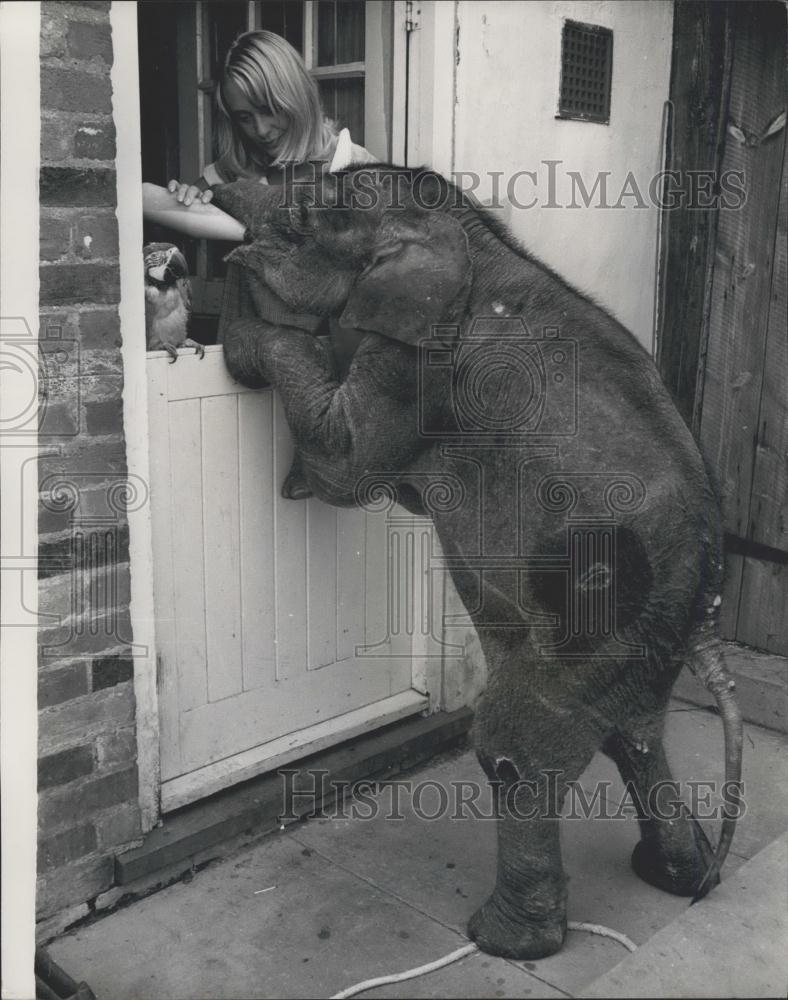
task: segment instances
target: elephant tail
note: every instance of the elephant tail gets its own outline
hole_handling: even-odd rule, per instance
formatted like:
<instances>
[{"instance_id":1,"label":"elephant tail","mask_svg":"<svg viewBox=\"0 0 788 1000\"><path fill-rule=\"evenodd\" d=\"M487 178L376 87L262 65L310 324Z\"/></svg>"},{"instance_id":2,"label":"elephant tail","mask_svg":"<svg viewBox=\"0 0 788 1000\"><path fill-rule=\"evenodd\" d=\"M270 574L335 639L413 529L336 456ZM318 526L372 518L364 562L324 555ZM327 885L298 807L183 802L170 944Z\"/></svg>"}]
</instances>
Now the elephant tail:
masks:
<instances>
[{"instance_id":1,"label":"elephant tail","mask_svg":"<svg viewBox=\"0 0 788 1000\"><path fill-rule=\"evenodd\" d=\"M743 732L742 717L734 696L735 683L728 673L725 665L723 644L716 630L716 622L710 617L699 629L691 647L688 665L714 697L722 720L725 744L725 780L723 788L723 814L722 827L713 862L706 872L692 900L693 904L703 898L717 882L719 873L731 846L738 817L742 812L742 790L741 783Z\"/></svg>"}]
</instances>

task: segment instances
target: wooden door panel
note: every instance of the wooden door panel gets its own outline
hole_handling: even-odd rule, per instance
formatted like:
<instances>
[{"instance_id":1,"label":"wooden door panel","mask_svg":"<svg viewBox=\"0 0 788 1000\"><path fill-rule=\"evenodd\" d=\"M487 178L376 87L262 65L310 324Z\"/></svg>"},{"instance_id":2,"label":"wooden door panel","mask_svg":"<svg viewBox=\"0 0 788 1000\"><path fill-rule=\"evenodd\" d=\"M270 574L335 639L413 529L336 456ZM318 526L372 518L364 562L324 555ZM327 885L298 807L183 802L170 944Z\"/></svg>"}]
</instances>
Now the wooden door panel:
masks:
<instances>
[{"instance_id":1,"label":"wooden door panel","mask_svg":"<svg viewBox=\"0 0 788 1000\"><path fill-rule=\"evenodd\" d=\"M157 607L157 615L169 609L174 625L174 645L168 657L174 658L177 672L180 710L186 710L208 702L207 641L206 634L204 556L202 549L202 499L203 483L201 445L199 435L193 431L200 426L200 400L178 400L169 409L169 423L155 429L154 433L168 434L168 463L163 473L166 477L171 509L168 525L171 535L171 553L178 553L177 559L171 557L173 583L172 596L167 609Z\"/></svg>"},{"instance_id":2,"label":"wooden door panel","mask_svg":"<svg viewBox=\"0 0 788 1000\"><path fill-rule=\"evenodd\" d=\"M273 419L273 395L269 393L247 393L238 396L240 486L239 491L242 661L244 690L251 690L274 682L276 675L276 635L275 622L276 566L269 552L262 547L262 540L274 537L274 502L277 491L272 436L259 433L259 428L270 426ZM245 626L250 622L255 625L251 628Z\"/></svg>"},{"instance_id":3,"label":"wooden door panel","mask_svg":"<svg viewBox=\"0 0 788 1000\"><path fill-rule=\"evenodd\" d=\"M307 502L307 544L310 555L307 579L307 618L308 622L306 666L308 670L316 670L337 661L336 623L337 616L336 595L337 573L337 525L336 510L313 499Z\"/></svg>"},{"instance_id":4,"label":"wooden door panel","mask_svg":"<svg viewBox=\"0 0 788 1000\"><path fill-rule=\"evenodd\" d=\"M303 610L307 607L306 550L306 503L282 499L280 488L292 464L293 445L281 403L274 395L274 418L273 423L275 496L274 501L274 534L273 549L275 561L275 599L277 636L276 681L283 681L300 673L307 658L307 645Z\"/></svg>"},{"instance_id":5,"label":"wooden door panel","mask_svg":"<svg viewBox=\"0 0 788 1000\"><path fill-rule=\"evenodd\" d=\"M162 355L149 357L152 443L152 507L154 519L157 641L161 664L161 722L163 731L162 776L167 781L281 737L405 692L411 687L411 662L399 643L396 656L390 654L386 515L331 508L314 499L305 502L282 499L279 489L292 461L293 447L281 404L271 391L247 392L235 384L226 372L220 348L209 348L203 361L184 353L173 366ZM375 647L372 655L357 655L362 647Z\"/></svg>"},{"instance_id":6,"label":"wooden door panel","mask_svg":"<svg viewBox=\"0 0 788 1000\"><path fill-rule=\"evenodd\" d=\"M211 396L200 401L200 427L193 432L199 433L201 440L202 475L202 523L193 543L201 539L204 551L205 579L206 647L208 702L214 702L241 692L243 687L240 560L238 400L235 396Z\"/></svg>"}]
</instances>

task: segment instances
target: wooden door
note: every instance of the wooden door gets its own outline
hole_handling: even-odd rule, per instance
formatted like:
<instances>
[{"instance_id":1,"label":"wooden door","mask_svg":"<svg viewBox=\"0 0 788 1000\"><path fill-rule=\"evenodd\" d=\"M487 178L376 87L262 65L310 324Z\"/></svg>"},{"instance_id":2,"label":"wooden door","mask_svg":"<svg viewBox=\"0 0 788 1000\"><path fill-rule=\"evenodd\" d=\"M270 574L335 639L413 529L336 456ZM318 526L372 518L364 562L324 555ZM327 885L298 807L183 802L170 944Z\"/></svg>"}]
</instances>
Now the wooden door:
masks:
<instances>
[{"instance_id":1,"label":"wooden door","mask_svg":"<svg viewBox=\"0 0 788 1000\"><path fill-rule=\"evenodd\" d=\"M786 251L788 246L788 176L786 164L786 7L780 2L725 4L679 4L676 9L673 78L673 169L712 171L724 187L734 178L746 196L710 210L688 209L666 213L667 249L663 284L665 301L660 358L662 370L722 489L726 548L726 580L723 598L723 628L725 637L788 656L788 339Z\"/></svg>"},{"instance_id":2,"label":"wooden door","mask_svg":"<svg viewBox=\"0 0 788 1000\"><path fill-rule=\"evenodd\" d=\"M316 500L282 500L279 491L292 459L292 442L278 398L271 390L247 391L227 375L220 347L209 347L203 361L184 352L172 366L161 352L148 357L155 599L160 691L162 806L167 810L332 743L427 708L428 698L412 689L412 635L392 627L386 515L329 507Z\"/></svg>"}]
</instances>

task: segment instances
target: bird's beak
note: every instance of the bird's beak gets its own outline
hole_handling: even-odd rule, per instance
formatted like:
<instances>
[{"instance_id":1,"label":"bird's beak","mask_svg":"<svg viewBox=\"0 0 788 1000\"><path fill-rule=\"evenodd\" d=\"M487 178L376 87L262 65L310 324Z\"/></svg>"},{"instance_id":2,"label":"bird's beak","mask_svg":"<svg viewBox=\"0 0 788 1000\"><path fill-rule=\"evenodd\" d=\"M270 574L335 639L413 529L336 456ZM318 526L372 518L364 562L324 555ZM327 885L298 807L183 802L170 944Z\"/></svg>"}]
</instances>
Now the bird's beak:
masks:
<instances>
[{"instance_id":1,"label":"bird's beak","mask_svg":"<svg viewBox=\"0 0 788 1000\"><path fill-rule=\"evenodd\" d=\"M188 265L182 253L177 248L173 248L168 258L166 266L172 276L176 279L184 278L188 276Z\"/></svg>"},{"instance_id":2,"label":"bird's beak","mask_svg":"<svg viewBox=\"0 0 788 1000\"><path fill-rule=\"evenodd\" d=\"M168 268L168 263L164 263L160 265L147 268L147 274L154 280L160 282L164 282L166 273Z\"/></svg>"}]
</instances>

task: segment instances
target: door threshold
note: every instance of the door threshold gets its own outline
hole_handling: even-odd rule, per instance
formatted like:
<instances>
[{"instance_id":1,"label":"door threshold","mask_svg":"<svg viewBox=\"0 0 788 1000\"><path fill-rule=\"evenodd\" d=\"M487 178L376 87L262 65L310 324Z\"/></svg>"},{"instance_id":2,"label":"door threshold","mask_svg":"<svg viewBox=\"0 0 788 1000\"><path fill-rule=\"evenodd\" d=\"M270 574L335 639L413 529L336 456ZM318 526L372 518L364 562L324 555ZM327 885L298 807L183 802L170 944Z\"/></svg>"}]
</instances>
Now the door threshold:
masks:
<instances>
[{"instance_id":1,"label":"door threshold","mask_svg":"<svg viewBox=\"0 0 788 1000\"><path fill-rule=\"evenodd\" d=\"M294 761L363 734L428 710L429 702L427 697L411 689L309 727L286 735L186 774L163 782L161 788L161 812L168 813L239 783L247 781L263 773L274 770Z\"/></svg>"},{"instance_id":2,"label":"door threshold","mask_svg":"<svg viewBox=\"0 0 788 1000\"><path fill-rule=\"evenodd\" d=\"M191 867L222 856L236 838L250 836L256 838L281 829L282 814L290 809L300 818L328 804L320 795L297 794L293 802L287 802L281 774L274 772L260 775L242 785L227 789L208 799L194 803L164 818L163 824L146 835L142 846L115 856L115 883L133 896L150 892L152 887L161 887L170 878L176 878ZM440 712L428 717L408 718L298 761L297 769L311 788L315 787L315 772L325 775L324 787L330 799L338 789L366 778L386 780L423 763L440 753L464 745L473 717L471 710L465 708L449 713Z\"/></svg>"}]
</instances>

